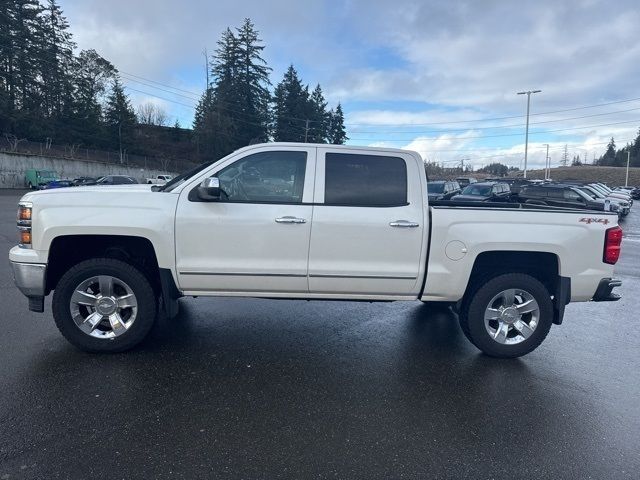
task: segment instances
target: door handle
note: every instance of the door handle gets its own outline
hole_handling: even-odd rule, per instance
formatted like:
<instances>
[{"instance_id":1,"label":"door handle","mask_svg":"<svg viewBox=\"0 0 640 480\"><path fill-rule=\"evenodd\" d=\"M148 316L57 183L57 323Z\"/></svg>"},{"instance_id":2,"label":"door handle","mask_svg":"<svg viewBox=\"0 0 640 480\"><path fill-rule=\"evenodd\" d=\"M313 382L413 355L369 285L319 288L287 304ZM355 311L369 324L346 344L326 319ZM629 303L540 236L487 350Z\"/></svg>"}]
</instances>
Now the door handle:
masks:
<instances>
[{"instance_id":1,"label":"door handle","mask_svg":"<svg viewBox=\"0 0 640 480\"><path fill-rule=\"evenodd\" d=\"M279 217L275 219L276 224L277 223L296 224L302 224L306 223L306 219L294 217L292 216L285 216L283 217Z\"/></svg>"},{"instance_id":2,"label":"door handle","mask_svg":"<svg viewBox=\"0 0 640 480\"><path fill-rule=\"evenodd\" d=\"M409 228L413 228L420 227L418 223L405 220L398 220L388 223L392 227Z\"/></svg>"}]
</instances>

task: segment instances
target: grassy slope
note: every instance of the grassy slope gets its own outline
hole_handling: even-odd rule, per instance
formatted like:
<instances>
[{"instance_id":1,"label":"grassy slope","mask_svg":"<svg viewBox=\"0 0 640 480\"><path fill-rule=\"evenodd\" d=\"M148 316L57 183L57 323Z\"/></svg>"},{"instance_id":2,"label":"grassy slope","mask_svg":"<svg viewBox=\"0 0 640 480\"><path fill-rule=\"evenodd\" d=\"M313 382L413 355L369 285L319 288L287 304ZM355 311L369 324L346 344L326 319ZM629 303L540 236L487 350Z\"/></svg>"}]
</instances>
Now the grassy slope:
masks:
<instances>
[{"instance_id":1,"label":"grassy slope","mask_svg":"<svg viewBox=\"0 0 640 480\"><path fill-rule=\"evenodd\" d=\"M614 186L624 185L625 179L626 168L613 167L581 166L579 167L560 167L551 169L551 178L554 180L565 180L598 181ZM629 185L640 186L640 168L637 167L629 169ZM527 172L527 177L531 179L544 179L544 170L533 170Z\"/></svg>"}]
</instances>

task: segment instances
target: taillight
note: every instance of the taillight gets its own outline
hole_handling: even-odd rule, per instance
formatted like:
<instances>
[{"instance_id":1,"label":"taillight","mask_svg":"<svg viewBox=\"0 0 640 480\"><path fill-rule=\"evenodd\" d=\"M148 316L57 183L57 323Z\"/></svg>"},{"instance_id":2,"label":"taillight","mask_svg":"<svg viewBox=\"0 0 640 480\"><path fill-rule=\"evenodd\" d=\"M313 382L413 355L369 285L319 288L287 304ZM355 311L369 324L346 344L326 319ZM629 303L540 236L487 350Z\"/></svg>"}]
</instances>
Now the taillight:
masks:
<instances>
[{"instance_id":1,"label":"taillight","mask_svg":"<svg viewBox=\"0 0 640 480\"><path fill-rule=\"evenodd\" d=\"M605 233L605 240L603 258L603 262L614 265L618 261L620 254L623 232L619 226L607 229Z\"/></svg>"}]
</instances>

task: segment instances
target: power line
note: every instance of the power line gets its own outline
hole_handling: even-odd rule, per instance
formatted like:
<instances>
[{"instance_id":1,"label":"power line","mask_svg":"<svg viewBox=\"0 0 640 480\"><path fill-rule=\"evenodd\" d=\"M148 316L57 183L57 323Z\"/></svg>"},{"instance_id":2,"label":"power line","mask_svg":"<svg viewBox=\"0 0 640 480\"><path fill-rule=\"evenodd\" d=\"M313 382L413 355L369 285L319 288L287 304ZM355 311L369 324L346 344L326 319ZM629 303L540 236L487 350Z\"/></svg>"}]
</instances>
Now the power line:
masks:
<instances>
[{"instance_id":1,"label":"power line","mask_svg":"<svg viewBox=\"0 0 640 480\"><path fill-rule=\"evenodd\" d=\"M531 132L530 135L535 135L567 131L585 129L607 126L611 126L632 123L640 123L640 119L636 119L634 120L609 123L586 126L549 130L543 131ZM510 134L487 135L473 136L458 136L454 137L455 140L462 139L494 138L516 136L521 136L523 133L512 133ZM400 143L417 140L415 139L392 139L368 138L350 138L350 140L367 141L380 141Z\"/></svg>"},{"instance_id":2,"label":"power line","mask_svg":"<svg viewBox=\"0 0 640 480\"><path fill-rule=\"evenodd\" d=\"M482 130L503 129L507 129L526 126L523 124L508 124L510 125L483 127L474 127L455 129L423 131L396 131L388 132L388 134L435 134L441 133L464 132L471 130ZM531 122L530 125L535 125L561 122L566 121L610 115L640 110L640 107L637 107L628 109L581 116L564 118L535 122ZM380 133L387 134L386 132L381 131L351 131L352 134L373 134Z\"/></svg>"},{"instance_id":3,"label":"power line","mask_svg":"<svg viewBox=\"0 0 640 480\"><path fill-rule=\"evenodd\" d=\"M511 116L487 118L483 118L471 120L443 121L424 123L370 123L345 123L346 126L371 126L375 125L380 126L419 126L442 125L479 122L503 120L519 118L523 118L527 115L514 115L516 116ZM535 113L531 113L530 116L536 116L545 115L592 108L616 104L633 102L640 100L640 97L609 102L589 105L565 109Z\"/></svg>"}]
</instances>

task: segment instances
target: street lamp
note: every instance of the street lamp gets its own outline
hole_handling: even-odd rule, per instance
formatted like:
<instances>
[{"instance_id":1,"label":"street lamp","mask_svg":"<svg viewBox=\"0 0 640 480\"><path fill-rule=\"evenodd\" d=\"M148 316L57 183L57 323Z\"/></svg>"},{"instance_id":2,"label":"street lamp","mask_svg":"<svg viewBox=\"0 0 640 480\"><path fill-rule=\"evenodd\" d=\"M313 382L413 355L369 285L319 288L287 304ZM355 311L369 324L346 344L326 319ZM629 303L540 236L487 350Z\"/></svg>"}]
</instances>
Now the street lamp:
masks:
<instances>
[{"instance_id":1,"label":"street lamp","mask_svg":"<svg viewBox=\"0 0 640 480\"><path fill-rule=\"evenodd\" d=\"M527 166L528 144L529 118L530 106L530 98L531 94L540 93L542 90L534 90L528 91L517 92L517 95L522 95L527 94L527 105L526 128L525 147L524 168L524 179L527 175Z\"/></svg>"}]
</instances>

